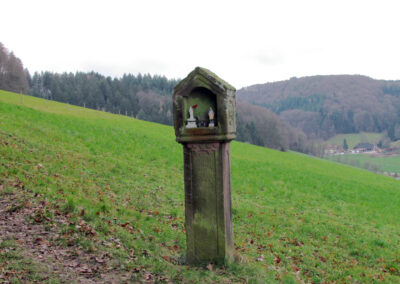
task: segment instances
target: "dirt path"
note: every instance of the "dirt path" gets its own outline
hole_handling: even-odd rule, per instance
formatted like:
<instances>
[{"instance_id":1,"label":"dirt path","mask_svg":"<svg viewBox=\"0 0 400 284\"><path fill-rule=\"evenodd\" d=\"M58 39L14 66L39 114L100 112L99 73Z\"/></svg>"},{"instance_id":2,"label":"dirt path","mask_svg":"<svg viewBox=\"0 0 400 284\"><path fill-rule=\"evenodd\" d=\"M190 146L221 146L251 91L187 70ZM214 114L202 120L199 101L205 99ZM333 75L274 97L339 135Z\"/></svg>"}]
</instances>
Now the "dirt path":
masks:
<instances>
[{"instance_id":1,"label":"dirt path","mask_svg":"<svg viewBox=\"0 0 400 284\"><path fill-rule=\"evenodd\" d=\"M117 271L111 267L111 257L106 253L94 248L93 252L89 252L73 240L64 245L61 244L68 232L62 232L61 228L70 222L64 215L56 215L51 218L46 217L45 211L46 209L46 202L36 202L34 198L29 199L22 193L13 193L5 192L0 184L0 282L5 283L17 281L26 282L42 282L53 281L65 283L117 283L132 282L131 273L124 271ZM83 221L78 227L86 226ZM91 238L91 242L97 242Z\"/></svg>"}]
</instances>

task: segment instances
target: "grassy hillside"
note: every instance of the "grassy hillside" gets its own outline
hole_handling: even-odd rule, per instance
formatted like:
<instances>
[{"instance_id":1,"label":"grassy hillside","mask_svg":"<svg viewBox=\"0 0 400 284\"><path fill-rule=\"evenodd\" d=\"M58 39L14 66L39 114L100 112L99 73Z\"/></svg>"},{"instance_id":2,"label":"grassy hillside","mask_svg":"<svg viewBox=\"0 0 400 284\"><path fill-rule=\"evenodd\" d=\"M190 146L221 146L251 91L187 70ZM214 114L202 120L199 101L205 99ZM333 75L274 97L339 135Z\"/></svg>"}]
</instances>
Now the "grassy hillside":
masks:
<instances>
[{"instance_id":1,"label":"grassy hillside","mask_svg":"<svg viewBox=\"0 0 400 284\"><path fill-rule=\"evenodd\" d=\"M338 155L327 157L329 159L337 162L351 165L381 172L400 173L400 156L391 156L379 157L366 154L350 154L346 155Z\"/></svg>"},{"instance_id":2,"label":"grassy hillside","mask_svg":"<svg viewBox=\"0 0 400 284\"><path fill-rule=\"evenodd\" d=\"M232 141L231 153L234 235L237 261L222 268L210 266L199 268L186 266L181 262L185 251L183 174L183 158L182 147L176 143L172 128L165 126L110 114L24 96L22 106L19 95L0 91L0 201L10 195L23 192L26 197L35 196L43 201L39 220L46 224L63 216L70 221L60 223L60 233L48 244L61 247L76 244L87 253L94 254L104 251L110 256L106 268L126 272L131 280L146 281L201 282L334 282L400 281L400 194L398 181L362 170L294 153L285 153ZM53 271L50 278L43 278L42 261L26 260L22 250L24 241L3 239L0 249L0 275L12 275L14 281L24 276L31 280L62 281L64 276ZM8 211L22 210L29 203L25 200ZM103 276L100 272L96 276L100 282ZM13 246L12 255L6 247Z\"/></svg>"},{"instance_id":3,"label":"grassy hillside","mask_svg":"<svg viewBox=\"0 0 400 284\"><path fill-rule=\"evenodd\" d=\"M345 139L346 139L349 149L353 149L358 143L362 142L366 142L374 144L378 143L382 134L380 133L376 133L360 132L362 133L344 134L340 134L336 135L328 140L327 140L325 144L341 146L342 148L344 140Z\"/></svg>"}]
</instances>

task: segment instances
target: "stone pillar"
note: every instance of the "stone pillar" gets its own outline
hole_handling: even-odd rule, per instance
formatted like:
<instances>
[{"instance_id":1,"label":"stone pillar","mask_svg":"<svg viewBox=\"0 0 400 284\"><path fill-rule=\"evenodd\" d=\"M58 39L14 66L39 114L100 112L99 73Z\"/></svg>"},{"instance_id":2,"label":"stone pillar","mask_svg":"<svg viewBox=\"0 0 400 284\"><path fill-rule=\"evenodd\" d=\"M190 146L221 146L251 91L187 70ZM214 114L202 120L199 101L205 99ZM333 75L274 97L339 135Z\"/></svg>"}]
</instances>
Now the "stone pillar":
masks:
<instances>
[{"instance_id":1,"label":"stone pillar","mask_svg":"<svg viewBox=\"0 0 400 284\"><path fill-rule=\"evenodd\" d=\"M212 143L188 143L184 145L184 167L185 189L185 207L186 223L187 245L187 259L188 263L201 263L206 262L223 263L232 259L233 245L230 173L229 143L210 142Z\"/></svg>"},{"instance_id":2,"label":"stone pillar","mask_svg":"<svg viewBox=\"0 0 400 284\"><path fill-rule=\"evenodd\" d=\"M207 69L198 67L175 87L173 100L174 106L174 124L177 141L183 145L184 157L185 211L187 243L187 250L186 259L189 264L198 264L211 263L222 264L233 259L233 241L231 195L230 162L230 141L236 137L235 104L235 89Z\"/></svg>"}]
</instances>

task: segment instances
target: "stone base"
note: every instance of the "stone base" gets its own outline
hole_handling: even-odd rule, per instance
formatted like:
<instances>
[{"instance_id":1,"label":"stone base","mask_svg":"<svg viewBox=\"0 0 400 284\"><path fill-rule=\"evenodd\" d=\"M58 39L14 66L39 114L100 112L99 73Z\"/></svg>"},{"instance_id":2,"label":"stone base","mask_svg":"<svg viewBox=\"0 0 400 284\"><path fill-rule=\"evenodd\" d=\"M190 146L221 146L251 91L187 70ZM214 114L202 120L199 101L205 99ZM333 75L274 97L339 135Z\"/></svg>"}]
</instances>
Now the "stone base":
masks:
<instances>
[{"instance_id":1,"label":"stone base","mask_svg":"<svg viewBox=\"0 0 400 284\"><path fill-rule=\"evenodd\" d=\"M230 159L229 152L229 142L210 142L206 143L190 143L184 144L184 164L185 186L185 208L187 243L187 263L192 264L213 263L222 264L232 260L233 250L232 216L231 205Z\"/></svg>"},{"instance_id":2,"label":"stone base","mask_svg":"<svg viewBox=\"0 0 400 284\"><path fill-rule=\"evenodd\" d=\"M197 128L196 120L187 120L186 128Z\"/></svg>"}]
</instances>

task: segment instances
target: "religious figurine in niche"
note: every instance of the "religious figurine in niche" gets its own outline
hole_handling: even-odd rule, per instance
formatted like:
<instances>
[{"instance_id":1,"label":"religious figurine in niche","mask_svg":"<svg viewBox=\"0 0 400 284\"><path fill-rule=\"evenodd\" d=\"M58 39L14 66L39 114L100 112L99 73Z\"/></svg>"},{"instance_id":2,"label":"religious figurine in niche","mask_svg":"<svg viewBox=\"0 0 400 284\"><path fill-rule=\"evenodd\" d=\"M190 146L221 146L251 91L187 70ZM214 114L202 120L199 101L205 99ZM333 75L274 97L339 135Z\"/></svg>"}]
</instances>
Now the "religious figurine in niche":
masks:
<instances>
[{"instance_id":1,"label":"religious figurine in niche","mask_svg":"<svg viewBox=\"0 0 400 284\"><path fill-rule=\"evenodd\" d=\"M197 128L196 120L193 115L194 115L194 108L198 107L196 106L198 105L194 105L189 107L189 118L187 120L186 128Z\"/></svg>"},{"instance_id":2,"label":"religious figurine in niche","mask_svg":"<svg viewBox=\"0 0 400 284\"><path fill-rule=\"evenodd\" d=\"M208 114L209 118L209 127L215 127L214 116L215 115L213 109L210 107Z\"/></svg>"}]
</instances>

